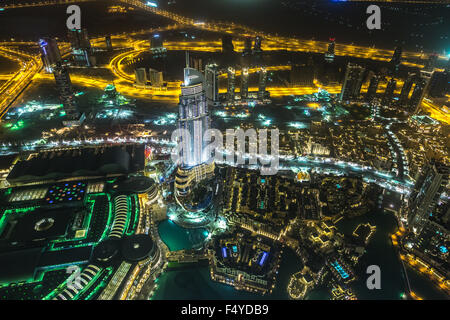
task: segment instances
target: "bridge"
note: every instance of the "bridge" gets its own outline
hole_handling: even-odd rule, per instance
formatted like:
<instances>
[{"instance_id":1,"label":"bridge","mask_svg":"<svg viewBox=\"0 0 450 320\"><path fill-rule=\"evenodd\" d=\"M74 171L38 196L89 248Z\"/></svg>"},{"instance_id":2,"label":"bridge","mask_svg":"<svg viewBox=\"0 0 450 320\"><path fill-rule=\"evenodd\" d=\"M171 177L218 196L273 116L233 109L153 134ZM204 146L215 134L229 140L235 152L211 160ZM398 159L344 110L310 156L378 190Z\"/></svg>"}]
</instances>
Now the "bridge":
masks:
<instances>
[{"instance_id":1,"label":"bridge","mask_svg":"<svg viewBox=\"0 0 450 320\"><path fill-rule=\"evenodd\" d=\"M187 250L180 250L176 251L171 251L167 252L166 257L169 262L186 263L195 263L200 261L201 260L206 260L210 259L206 251L196 252L197 251Z\"/></svg>"}]
</instances>

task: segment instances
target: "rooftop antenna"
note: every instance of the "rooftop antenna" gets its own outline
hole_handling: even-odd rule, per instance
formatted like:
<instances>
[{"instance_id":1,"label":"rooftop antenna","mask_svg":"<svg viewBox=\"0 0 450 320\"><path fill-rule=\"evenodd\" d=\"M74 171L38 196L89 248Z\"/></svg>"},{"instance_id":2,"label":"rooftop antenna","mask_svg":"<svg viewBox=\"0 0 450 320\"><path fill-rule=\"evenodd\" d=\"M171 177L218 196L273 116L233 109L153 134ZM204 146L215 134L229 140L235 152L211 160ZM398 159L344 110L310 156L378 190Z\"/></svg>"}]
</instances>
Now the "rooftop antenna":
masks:
<instances>
[{"instance_id":1,"label":"rooftop antenna","mask_svg":"<svg viewBox=\"0 0 450 320\"><path fill-rule=\"evenodd\" d=\"M189 64L190 57L189 56L189 52L187 49L186 54L186 68L190 68L189 67L190 62Z\"/></svg>"}]
</instances>

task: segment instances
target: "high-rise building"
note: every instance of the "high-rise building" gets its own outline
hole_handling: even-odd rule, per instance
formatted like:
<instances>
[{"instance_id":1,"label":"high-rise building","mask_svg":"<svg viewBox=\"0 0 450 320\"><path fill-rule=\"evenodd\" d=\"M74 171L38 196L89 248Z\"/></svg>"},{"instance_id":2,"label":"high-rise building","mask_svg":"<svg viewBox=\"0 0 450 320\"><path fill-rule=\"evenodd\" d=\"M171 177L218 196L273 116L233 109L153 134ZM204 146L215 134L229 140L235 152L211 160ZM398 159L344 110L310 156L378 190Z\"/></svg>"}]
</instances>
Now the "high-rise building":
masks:
<instances>
[{"instance_id":1,"label":"high-rise building","mask_svg":"<svg viewBox=\"0 0 450 320\"><path fill-rule=\"evenodd\" d=\"M77 109L70 77L68 70L59 62L55 65L53 69L53 73L58 91L60 96L60 100L63 105L66 115L66 119L71 120L75 120L79 117L79 113Z\"/></svg>"},{"instance_id":2,"label":"high-rise building","mask_svg":"<svg viewBox=\"0 0 450 320\"><path fill-rule=\"evenodd\" d=\"M407 104L412 87L414 83L415 77L416 79L416 74L412 73L409 73L406 80L405 81L401 91L399 99L399 103L400 105L404 105Z\"/></svg>"},{"instance_id":3,"label":"high-rise building","mask_svg":"<svg viewBox=\"0 0 450 320\"><path fill-rule=\"evenodd\" d=\"M236 82L235 75L235 70L233 67L229 67L227 73L228 78L227 97L227 101L230 103L234 103L235 99L235 87L236 89L235 80Z\"/></svg>"},{"instance_id":4,"label":"high-rise building","mask_svg":"<svg viewBox=\"0 0 450 320\"><path fill-rule=\"evenodd\" d=\"M66 119L63 123L66 125L72 125L76 122L80 122L83 121L77 109L75 98L73 92L70 76L68 70L62 65L62 61L59 49L56 40L49 38L44 38L39 41L39 45L44 66L47 72L52 72L54 76L60 100L66 114Z\"/></svg>"},{"instance_id":5,"label":"high-rise building","mask_svg":"<svg viewBox=\"0 0 450 320\"><path fill-rule=\"evenodd\" d=\"M377 91L379 83L381 79L382 78L378 75L373 75L370 80L365 99L368 102L372 102L376 96Z\"/></svg>"},{"instance_id":6,"label":"high-rise building","mask_svg":"<svg viewBox=\"0 0 450 320\"><path fill-rule=\"evenodd\" d=\"M163 39L161 35L159 34L154 34L150 35L150 47L151 51L155 51L162 50L163 48Z\"/></svg>"},{"instance_id":7,"label":"high-rise building","mask_svg":"<svg viewBox=\"0 0 450 320\"><path fill-rule=\"evenodd\" d=\"M148 80L146 68L140 67L142 68L139 68L135 69L135 84L138 86L145 86Z\"/></svg>"},{"instance_id":8,"label":"high-rise building","mask_svg":"<svg viewBox=\"0 0 450 320\"><path fill-rule=\"evenodd\" d=\"M112 51L113 50L111 36L110 37L109 35L105 37L106 47L108 51Z\"/></svg>"},{"instance_id":9,"label":"high-rise building","mask_svg":"<svg viewBox=\"0 0 450 320\"><path fill-rule=\"evenodd\" d=\"M218 83L218 68L217 64L208 64L205 68L205 85L206 97L208 105L208 106L212 106L216 105L217 102L218 104L218 91L219 87Z\"/></svg>"},{"instance_id":10,"label":"high-rise building","mask_svg":"<svg viewBox=\"0 0 450 320\"><path fill-rule=\"evenodd\" d=\"M431 72L421 71L415 82L415 85L410 99L408 103L408 111L414 113L419 111L421 106L421 104L427 90L431 77L432 73Z\"/></svg>"},{"instance_id":11,"label":"high-rise building","mask_svg":"<svg viewBox=\"0 0 450 320\"><path fill-rule=\"evenodd\" d=\"M49 38L44 38L39 41L39 45L44 68L48 73L52 73L55 65L58 63L61 63L61 57L59 49L56 40Z\"/></svg>"},{"instance_id":12,"label":"high-rise building","mask_svg":"<svg viewBox=\"0 0 450 320\"><path fill-rule=\"evenodd\" d=\"M255 39L253 50L255 53L259 53L262 52L262 40L263 40L261 36L256 36Z\"/></svg>"},{"instance_id":13,"label":"high-rise building","mask_svg":"<svg viewBox=\"0 0 450 320\"><path fill-rule=\"evenodd\" d=\"M264 99L266 95L267 75L267 71L266 68L262 67L259 71L259 79L258 92L257 94L258 100L264 100Z\"/></svg>"},{"instance_id":14,"label":"high-rise building","mask_svg":"<svg viewBox=\"0 0 450 320\"><path fill-rule=\"evenodd\" d=\"M71 46L72 50L77 49L85 49L90 50L91 46L87 30L85 29L70 29L68 33L68 37L71 44Z\"/></svg>"},{"instance_id":15,"label":"high-rise building","mask_svg":"<svg viewBox=\"0 0 450 320\"><path fill-rule=\"evenodd\" d=\"M166 51L167 51L163 44L163 38L160 34L156 33L150 35L150 51L152 54L153 58L160 58L165 57Z\"/></svg>"},{"instance_id":16,"label":"high-rise building","mask_svg":"<svg viewBox=\"0 0 450 320\"><path fill-rule=\"evenodd\" d=\"M184 82L181 88L179 111L178 127L181 131L181 138L178 142L182 149L179 154L180 158L177 163L178 166L175 177L175 196L179 205L183 208L176 218L178 222L184 225L203 225L208 223L215 218L215 211L211 209L213 201L213 186L199 189L197 187L201 181L209 184L210 179L214 176L215 164L211 153L208 154L208 147L209 141L205 140L206 134L210 126L210 120L204 87L204 79L202 74L198 70L189 67L189 58L187 57L187 66L184 70ZM191 193L195 193L195 198L189 196Z\"/></svg>"},{"instance_id":17,"label":"high-rise building","mask_svg":"<svg viewBox=\"0 0 450 320\"><path fill-rule=\"evenodd\" d=\"M450 78L450 73L447 71L434 71L431 77L429 87L428 93L430 97L436 98L440 98L445 97L448 91Z\"/></svg>"},{"instance_id":18,"label":"high-rise building","mask_svg":"<svg viewBox=\"0 0 450 320\"><path fill-rule=\"evenodd\" d=\"M413 190L409 198L408 207L409 208L408 219L409 222L419 233L425 222L431 219L439 221L439 219L446 217L448 213L449 194L450 182L449 178L450 174L450 167L442 163L432 160L420 172Z\"/></svg>"},{"instance_id":19,"label":"high-rise building","mask_svg":"<svg viewBox=\"0 0 450 320\"><path fill-rule=\"evenodd\" d=\"M327 51L324 56L325 60L325 61L330 63L334 61L335 55L335 38L331 38L330 37L328 46Z\"/></svg>"},{"instance_id":20,"label":"high-rise building","mask_svg":"<svg viewBox=\"0 0 450 320\"><path fill-rule=\"evenodd\" d=\"M152 87L162 87L163 85L163 72L158 71L154 69L150 68L149 71L148 76L148 80L149 80Z\"/></svg>"},{"instance_id":21,"label":"high-rise building","mask_svg":"<svg viewBox=\"0 0 450 320\"><path fill-rule=\"evenodd\" d=\"M393 55L390 62L395 68L398 68L401 63L402 52L402 48L399 46L395 48Z\"/></svg>"},{"instance_id":22,"label":"high-rise building","mask_svg":"<svg viewBox=\"0 0 450 320\"><path fill-rule=\"evenodd\" d=\"M189 137L182 136L182 142L184 151L181 159L180 166L184 168L194 167L211 160L203 151L207 144L203 139L205 132L210 126L210 121L205 92L203 85L204 77L199 71L188 66L184 71L184 83L181 88L181 93L179 107L179 116L178 125L179 129L184 129L189 133Z\"/></svg>"},{"instance_id":23,"label":"high-rise building","mask_svg":"<svg viewBox=\"0 0 450 320\"><path fill-rule=\"evenodd\" d=\"M437 53L434 53L430 54L428 59L425 65L425 71L427 71L432 72L436 66L436 64L438 59L438 55Z\"/></svg>"},{"instance_id":24,"label":"high-rise building","mask_svg":"<svg viewBox=\"0 0 450 320\"><path fill-rule=\"evenodd\" d=\"M358 99L363 81L365 68L356 64L348 63L343 84L339 98L342 101L353 99Z\"/></svg>"},{"instance_id":25,"label":"high-rise building","mask_svg":"<svg viewBox=\"0 0 450 320\"><path fill-rule=\"evenodd\" d=\"M244 56L249 55L252 53L252 46L253 42L252 38L247 36L247 37L244 38L244 48L242 53Z\"/></svg>"},{"instance_id":26,"label":"high-rise building","mask_svg":"<svg viewBox=\"0 0 450 320\"><path fill-rule=\"evenodd\" d=\"M234 51L234 46L233 44L231 35L225 35L223 36L222 37L222 52L225 53L233 53Z\"/></svg>"},{"instance_id":27,"label":"high-rise building","mask_svg":"<svg viewBox=\"0 0 450 320\"><path fill-rule=\"evenodd\" d=\"M381 103L385 106L390 106L392 102L393 96L396 89L397 83L397 81L393 78L392 78L388 81Z\"/></svg>"},{"instance_id":28,"label":"high-rise building","mask_svg":"<svg viewBox=\"0 0 450 320\"><path fill-rule=\"evenodd\" d=\"M241 81L241 99L244 100L248 99L249 78L249 73L248 68L243 68L242 72Z\"/></svg>"},{"instance_id":29,"label":"high-rise building","mask_svg":"<svg viewBox=\"0 0 450 320\"><path fill-rule=\"evenodd\" d=\"M203 62L202 58L196 57L192 57L190 65L195 69L201 72L203 72Z\"/></svg>"},{"instance_id":30,"label":"high-rise building","mask_svg":"<svg viewBox=\"0 0 450 320\"><path fill-rule=\"evenodd\" d=\"M68 31L68 37L71 44L73 58L76 64L87 66L92 66L94 63L93 58L91 54L91 46L87 30L85 29L73 29Z\"/></svg>"}]
</instances>

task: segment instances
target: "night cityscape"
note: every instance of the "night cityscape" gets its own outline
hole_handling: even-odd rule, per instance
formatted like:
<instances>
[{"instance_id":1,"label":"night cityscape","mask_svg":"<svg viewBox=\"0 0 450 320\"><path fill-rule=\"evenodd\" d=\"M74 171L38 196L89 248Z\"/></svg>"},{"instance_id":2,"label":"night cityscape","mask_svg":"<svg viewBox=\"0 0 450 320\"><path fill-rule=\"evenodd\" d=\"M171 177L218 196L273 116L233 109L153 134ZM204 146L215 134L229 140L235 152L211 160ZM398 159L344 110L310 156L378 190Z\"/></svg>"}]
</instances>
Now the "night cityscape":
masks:
<instances>
[{"instance_id":1,"label":"night cityscape","mask_svg":"<svg viewBox=\"0 0 450 320\"><path fill-rule=\"evenodd\" d=\"M265 314L269 301L328 300L450 300L450 1L442 0L57 0L5 0L0 3L0 300L125 300L180 301L177 315L201 315L204 310L192 306L193 301L220 300L261 300L251 305L253 314ZM214 314L233 312L228 305Z\"/></svg>"}]
</instances>

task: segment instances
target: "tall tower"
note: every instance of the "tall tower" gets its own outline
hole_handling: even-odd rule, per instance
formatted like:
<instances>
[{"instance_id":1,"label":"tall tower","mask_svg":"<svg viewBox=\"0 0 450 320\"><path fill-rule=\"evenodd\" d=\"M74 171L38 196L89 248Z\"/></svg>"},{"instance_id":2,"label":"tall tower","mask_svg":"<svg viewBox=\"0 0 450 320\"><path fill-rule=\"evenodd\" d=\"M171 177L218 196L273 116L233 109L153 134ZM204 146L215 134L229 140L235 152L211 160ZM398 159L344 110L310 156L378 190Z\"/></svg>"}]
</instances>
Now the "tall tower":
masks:
<instances>
[{"instance_id":1,"label":"tall tower","mask_svg":"<svg viewBox=\"0 0 450 320\"><path fill-rule=\"evenodd\" d=\"M80 114L77 110L70 77L68 70L60 63L57 63L53 69L53 73L55 80L60 96L60 101L62 102L66 115L67 120L77 120Z\"/></svg>"},{"instance_id":2,"label":"tall tower","mask_svg":"<svg viewBox=\"0 0 450 320\"><path fill-rule=\"evenodd\" d=\"M135 71L135 84L138 86L145 86L147 82L148 78L147 72L146 68L142 67L140 68L136 68Z\"/></svg>"},{"instance_id":3,"label":"tall tower","mask_svg":"<svg viewBox=\"0 0 450 320\"><path fill-rule=\"evenodd\" d=\"M256 53L261 53L262 51L262 40L263 40L261 36L256 36L253 50Z\"/></svg>"},{"instance_id":4,"label":"tall tower","mask_svg":"<svg viewBox=\"0 0 450 320\"><path fill-rule=\"evenodd\" d=\"M395 92L397 83L395 79L393 78L391 78L388 83L383 97L382 100L382 104L385 106L390 106L393 98L394 92Z\"/></svg>"},{"instance_id":5,"label":"tall tower","mask_svg":"<svg viewBox=\"0 0 450 320\"><path fill-rule=\"evenodd\" d=\"M44 68L48 73L52 73L53 71L54 66L62 61L59 49L56 40L49 38L44 38L39 40L39 46L43 63Z\"/></svg>"},{"instance_id":6,"label":"tall tower","mask_svg":"<svg viewBox=\"0 0 450 320\"><path fill-rule=\"evenodd\" d=\"M184 129L189 133L189 137L182 136L183 147L185 151L181 160L181 167L194 167L210 160L203 154L203 150L206 144L203 140L205 131L210 128L210 121L206 99L206 96L203 84L204 79L202 74L197 70L189 67L189 64L184 70L184 83L181 89L179 108L179 116L178 125L179 129Z\"/></svg>"},{"instance_id":7,"label":"tall tower","mask_svg":"<svg viewBox=\"0 0 450 320\"><path fill-rule=\"evenodd\" d=\"M108 51L112 51L113 50L111 36L110 37L109 35L105 37L106 47Z\"/></svg>"},{"instance_id":8,"label":"tall tower","mask_svg":"<svg viewBox=\"0 0 450 320\"><path fill-rule=\"evenodd\" d=\"M415 83L416 83L413 90L411 97L408 103L408 111L411 112L418 112L421 106L421 104L427 90L431 77L432 73L431 72L421 71Z\"/></svg>"},{"instance_id":9,"label":"tall tower","mask_svg":"<svg viewBox=\"0 0 450 320\"><path fill-rule=\"evenodd\" d=\"M401 63L402 52L402 48L399 46L395 48L393 55L390 62L397 70Z\"/></svg>"},{"instance_id":10,"label":"tall tower","mask_svg":"<svg viewBox=\"0 0 450 320\"><path fill-rule=\"evenodd\" d=\"M235 87L236 89L235 80L235 69L231 67L229 67L227 72L228 78L227 98L228 102L230 103L234 103L235 99Z\"/></svg>"},{"instance_id":11,"label":"tall tower","mask_svg":"<svg viewBox=\"0 0 450 320\"><path fill-rule=\"evenodd\" d=\"M364 75L365 68L353 63L348 63L345 76L344 81L339 98L340 101L354 99L358 98L360 93Z\"/></svg>"},{"instance_id":12,"label":"tall tower","mask_svg":"<svg viewBox=\"0 0 450 320\"><path fill-rule=\"evenodd\" d=\"M420 231L421 228L426 220L433 216L436 218L441 218L447 215L449 198L448 197L450 167L444 164L434 161L432 161L425 166L419 175L412 193L409 198L408 206L410 210L408 217L409 223Z\"/></svg>"},{"instance_id":13,"label":"tall tower","mask_svg":"<svg viewBox=\"0 0 450 320\"><path fill-rule=\"evenodd\" d=\"M187 65L184 71L184 83L181 88L179 111L178 127L181 131L181 139L177 142L181 144L182 150L181 157L177 164L178 166L175 177L175 197L178 203L183 209L177 216L177 222L181 223L185 226L193 226L204 225L210 222L215 216L215 211L212 209L213 205L213 189L210 183L210 179L214 177L215 166L212 155L207 153L207 146L209 141L204 140L206 131L210 128L210 120L204 87L204 78L201 72L193 68L189 68L189 57L187 53Z\"/></svg>"},{"instance_id":14,"label":"tall tower","mask_svg":"<svg viewBox=\"0 0 450 320\"><path fill-rule=\"evenodd\" d=\"M242 72L241 83L241 100L246 100L248 97L249 79L249 73L248 68L243 68Z\"/></svg>"},{"instance_id":15,"label":"tall tower","mask_svg":"<svg viewBox=\"0 0 450 320\"><path fill-rule=\"evenodd\" d=\"M267 76L267 72L266 68L262 67L259 72L259 81L258 92L257 97L258 95L258 100L264 100L266 93Z\"/></svg>"},{"instance_id":16,"label":"tall tower","mask_svg":"<svg viewBox=\"0 0 450 320\"><path fill-rule=\"evenodd\" d=\"M53 73L60 100L63 105L66 116L67 123L79 119L79 113L76 104L69 73L65 66L63 66L59 49L56 40L49 38L44 38L39 41L39 45L44 66L47 71Z\"/></svg>"},{"instance_id":17,"label":"tall tower","mask_svg":"<svg viewBox=\"0 0 450 320\"><path fill-rule=\"evenodd\" d=\"M373 75L371 79L370 80L369 86L366 95L366 99L364 99L368 102L372 102L376 95L378 87L381 77L377 75Z\"/></svg>"},{"instance_id":18,"label":"tall tower","mask_svg":"<svg viewBox=\"0 0 450 320\"><path fill-rule=\"evenodd\" d=\"M92 66L91 57L91 46L88 34L86 29L73 29L68 31L68 37L71 44L72 54L76 63L87 66Z\"/></svg>"},{"instance_id":19,"label":"tall tower","mask_svg":"<svg viewBox=\"0 0 450 320\"><path fill-rule=\"evenodd\" d=\"M414 83L414 80L416 76L417 75L413 73L409 73L407 78L405 81L400 94L399 103L401 105L405 105L408 101L411 90Z\"/></svg>"},{"instance_id":20,"label":"tall tower","mask_svg":"<svg viewBox=\"0 0 450 320\"><path fill-rule=\"evenodd\" d=\"M219 87L218 82L218 68L217 64L208 64L205 68L205 86L207 103L209 107L213 106L214 105L218 102L218 91Z\"/></svg>"},{"instance_id":21,"label":"tall tower","mask_svg":"<svg viewBox=\"0 0 450 320\"><path fill-rule=\"evenodd\" d=\"M325 60L325 61L330 63L334 61L335 55L335 38L331 38L330 37L328 46L327 51L324 56Z\"/></svg>"}]
</instances>

